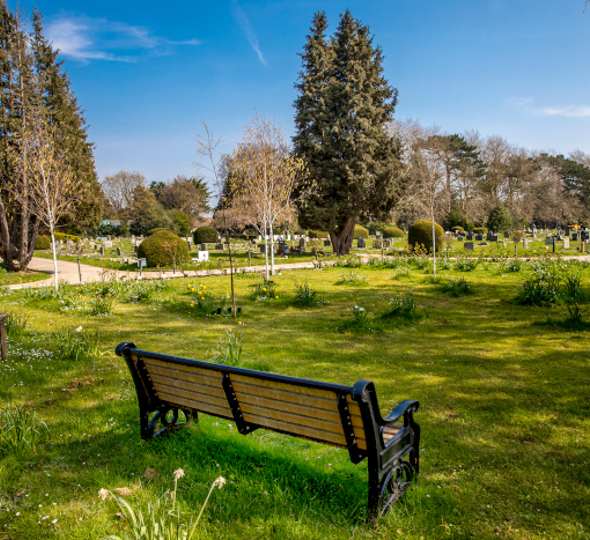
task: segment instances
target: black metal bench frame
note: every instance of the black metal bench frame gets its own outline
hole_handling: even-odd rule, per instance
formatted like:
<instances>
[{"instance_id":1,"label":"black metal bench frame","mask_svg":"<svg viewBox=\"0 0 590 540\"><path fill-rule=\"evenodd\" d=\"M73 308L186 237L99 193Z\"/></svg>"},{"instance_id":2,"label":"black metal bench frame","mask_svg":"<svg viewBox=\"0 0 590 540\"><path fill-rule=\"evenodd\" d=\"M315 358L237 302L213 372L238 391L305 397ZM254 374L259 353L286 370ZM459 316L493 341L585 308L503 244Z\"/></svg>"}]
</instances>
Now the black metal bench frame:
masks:
<instances>
[{"instance_id":1,"label":"black metal bench frame","mask_svg":"<svg viewBox=\"0 0 590 540\"><path fill-rule=\"evenodd\" d=\"M141 434L142 439L147 440L160 436L187 423L192 419L198 420L198 411L187 410L180 405L160 400L150 378L150 374L142 359L144 355L170 364L184 365L213 370L222 374L222 385L239 432L245 435L261 427L245 422L229 376L233 373L245 375L259 379L331 391L338 395L338 408L351 462L357 464L367 457L368 465L368 520L376 525L378 514L385 515L394 503L404 494L419 471L419 450L420 428L412 416L419 408L419 401L407 400L400 403L384 419L380 413L374 384L370 381L360 380L351 387L347 386L304 379L172 356L137 349L133 342L123 342L116 347L116 354L125 358L133 379L139 401ZM351 396L360 408L366 440L367 450L357 447L347 403L347 395ZM384 432L389 429L398 430L389 440L384 440ZM179 410L186 416L186 422L179 422ZM137 369L131 357L132 353L138 357ZM162 429L156 430L158 421L162 424ZM318 438L318 442L329 444ZM290 432L282 432L292 436ZM398 422L403 418L403 424Z\"/></svg>"}]
</instances>

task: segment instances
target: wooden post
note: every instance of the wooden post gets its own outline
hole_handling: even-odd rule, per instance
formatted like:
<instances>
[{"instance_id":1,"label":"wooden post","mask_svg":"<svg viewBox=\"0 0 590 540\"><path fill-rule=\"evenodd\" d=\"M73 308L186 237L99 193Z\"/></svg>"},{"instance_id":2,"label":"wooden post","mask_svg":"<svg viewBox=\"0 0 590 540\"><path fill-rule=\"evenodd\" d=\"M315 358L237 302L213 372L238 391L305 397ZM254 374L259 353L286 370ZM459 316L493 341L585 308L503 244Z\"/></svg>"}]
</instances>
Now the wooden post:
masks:
<instances>
[{"instance_id":1,"label":"wooden post","mask_svg":"<svg viewBox=\"0 0 590 540\"><path fill-rule=\"evenodd\" d=\"M0 334L1 352L1 356L2 360L7 360L7 344L6 335L5 322L5 318L9 316L9 314L4 312L5 313L0 313Z\"/></svg>"},{"instance_id":2,"label":"wooden post","mask_svg":"<svg viewBox=\"0 0 590 540\"><path fill-rule=\"evenodd\" d=\"M248 266L251 267L251 250L248 250Z\"/></svg>"},{"instance_id":3,"label":"wooden post","mask_svg":"<svg viewBox=\"0 0 590 540\"><path fill-rule=\"evenodd\" d=\"M79 277L79 281L81 285L82 283L81 264L80 260L80 256L78 253L77 260L78 269Z\"/></svg>"}]
</instances>

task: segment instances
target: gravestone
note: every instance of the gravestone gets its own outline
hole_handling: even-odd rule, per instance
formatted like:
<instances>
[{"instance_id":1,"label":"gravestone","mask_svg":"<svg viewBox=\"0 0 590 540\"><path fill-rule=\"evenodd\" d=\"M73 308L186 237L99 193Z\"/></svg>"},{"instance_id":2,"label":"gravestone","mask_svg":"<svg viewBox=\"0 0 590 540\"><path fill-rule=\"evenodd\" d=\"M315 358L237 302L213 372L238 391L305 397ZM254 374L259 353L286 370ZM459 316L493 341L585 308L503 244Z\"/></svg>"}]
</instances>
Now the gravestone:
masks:
<instances>
[{"instance_id":1,"label":"gravestone","mask_svg":"<svg viewBox=\"0 0 590 540\"><path fill-rule=\"evenodd\" d=\"M139 246L136 245L132 247L134 247L134 253L137 254L139 249Z\"/></svg>"},{"instance_id":2,"label":"gravestone","mask_svg":"<svg viewBox=\"0 0 590 540\"><path fill-rule=\"evenodd\" d=\"M474 243L472 242L465 242L464 245L464 249L466 250L473 251L474 249Z\"/></svg>"},{"instance_id":3,"label":"gravestone","mask_svg":"<svg viewBox=\"0 0 590 540\"><path fill-rule=\"evenodd\" d=\"M586 242L590 240L590 232L586 231L582 231L581 234L581 240Z\"/></svg>"},{"instance_id":4,"label":"gravestone","mask_svg":"<svg viewBox=\"0 0 590 540\"><path fill-rule=\"evenodd\" d=\"M489 244L487 242L483 241L481 242L480 243L479 241L478 246L488 246Z\"/></svg>"},{"instance_id":5,"label":"gravestone","mask_svg":"<svg viewBox=\"0 0 590 540\"><path fill-rule=\"evenodd\" d=\"M216 243L215 249L218 250L223 250L223 244L219 243L217 245Z\"/></svg>"},{"instance_id":6,"label":"gravestone","mask_svg":"<svg viewBox=\"0 0 590 540\"><path fill-rule=\"evenodd\" d=\"M199 247L199 251L207 251L207 248L205 243L201 243Z\"/></svg>"},{"instance_id":7,"label":"gravestone","mask_svg":"<svg viewBox=\"0 0 590 540\"><path fill-rule=\"evenodd\" d=\"M481 234L477 234L475 238L476 241L483 241L483 235Z\"/></svg>"},{"instance_id":8,"label":"gravestone","mask_svg":"<svg viewBox=\"0 0 590 540\"><path fill-rule=\"evenodd\" d=\"M565 249L570 249L570 238L568 237L564 237L562 241L563 243L562 248Z\"/></svg>"},{"instance_id":9,"label":"gravestone","mask_svg":"<svg viewBox=\"0 0 590 540\"><path fill-rule=\"evenodd\" d=\"M205 262L209 261L209 255L208 251L204 250L206 251L198 251L198 262Z\"/></svg>"},{"instance_id":10,"label":"gravestone","mask_svg":"<svg viewBox=\"0 0 590 540\"><path fill-rule=\"evenodd\" d=\"M120 247L115 248L117 249L117 256L120 257L121 257L122 254L121 249Z\"/></svg>"},{"instance_id":11,"label":"gravestone","mask_svg":"<svg viewBox=\"0 0 590 540\"><path fill-rule=\"evenodd\" d=\"M260 253L265 254L266 252L266 246L265 244L261 244L259 247L260 251Z\"/></svg>"},{"instance_id":12,"label":"gravestone","mask_svg":"<svg viewBox=\"0 0 590 540\"><path fill-rule=\"evenodd\" d=\"M107 248L112 248L113 246L112 241L105 241L104 243L104 247Z\"/></svg>"},{"instance_id":13,"label":"gravestone","mask_svg":"<svg viewBox=\"0 0 590 540\"><path fill-rule=\"evenodd\" d=\"M525 249L529 249L529 239L525 237L524 239L523 237L523 248Z\"/></svg>"},{"instance_id":14,"label":"gravestone","mask_svg":"<svg viewBox=\"0 0 590 540\"><path fill-rule=\"evenodd\" d=\"M472 232L469 232L466 237L468 241L470 241L474 240L474 236Z\"/></svg>"},{"instance_id":15,"label":"gravestone","mask_svg":"<svg viewBox=\"0 0 590 540\"><path fill-rule=\"evenodd\" d=\"M187 243L189 251L192 249L192 244L191 240L187 240Z\"/></svg>"},{"instance_id":16,"label":"gravestone","mask_svg":"<svg viewBox=\"0 0 590 540\"><path fill-rule=\"evenodd\" d=\"M459 242L463 242L464 241L464 237L462 236L458 236L457 239Z\"/></svg>"},{"instance_id":17,"label":"gravestone","mask_svg":"<svg viewBox=\"0 0 590 540\"><path fill-rule=\"evenodd\" d=\"M571 240L574 241L578 241L578 234L577 232L573 232L571 236Z\"/></svg>"},{"instance_id":18,"label":"gravestone","mask_svg":"<svg viewBox=\"0 0 590 540\"><path fill-rule=\"evenodd\" d=\"M504 232L504 238L509 238L510 236L511 235L507 232Z\"/></svg>"},{"instance_id":19,"label":"gravestone","mask_svg":"<svg viewBox=\"0 0 590 540\"><path fill-rule=\"evenodd\" d=\"M305 247L305 240L303 237L299 239L299 247L302 249L306 248Z\"/></svg>"},{"instance_id":20,"label":"gravestone","mask_svg":"<svg viewBox=\"0 0 590 540\"><path fill-rule=\"evenodd\" d=\"M493 242L498 242L498 236L496 235L490 235L487 240Z\"/></svg>"},{"instance_id":21,"label":"gravestone","mask_svg":"<svg viewBox=\"0 0 590 540\"><path fill-rule=\"evenodd\" d=\"M324 241L324 247L328 247L332 245L331 244L330 240L326 239Z\"/></svg>"},{"instance_id":22,"label":"gravestone","mask_svg":"<svg viewBox=\"0 0 590 540\"><path fill-rule=\"evenodd\" d=\"M100 255L103 256L104 256L105 252L105 250L104 246L101 246L100 249Z\"/></svg>"},{"instance_id":23,"label":"gravestone","mask_svg":"<svg viewBox=\"0 0 590 540\"><path fill-rule=\"evenodd\" d=\"M358 238L357 239L357 247L360 248L364 248L366 247L366 243L364 239L365 238L360 237Z\"/></svg>"},{"instance_id":24,"label":"gravestone","mask_svg":"<svg viewBox=\"0 0 590 540\"><path fill-rule=\"evenodd\" d=\"M545 240L545 244L548 245L552 245L553 243L553 237L546 237Z\"/></svg>"},{"instance_id":25,"label":"gravestone","mask_svg":"<svg viewBox=\"0 0 590 540\"><path fill-rule=\"evenodd\" d=\"M489 231L486 236L486 241L492 241L492 237L495 235L490 231Z\"/></svg>"}]
</instances>

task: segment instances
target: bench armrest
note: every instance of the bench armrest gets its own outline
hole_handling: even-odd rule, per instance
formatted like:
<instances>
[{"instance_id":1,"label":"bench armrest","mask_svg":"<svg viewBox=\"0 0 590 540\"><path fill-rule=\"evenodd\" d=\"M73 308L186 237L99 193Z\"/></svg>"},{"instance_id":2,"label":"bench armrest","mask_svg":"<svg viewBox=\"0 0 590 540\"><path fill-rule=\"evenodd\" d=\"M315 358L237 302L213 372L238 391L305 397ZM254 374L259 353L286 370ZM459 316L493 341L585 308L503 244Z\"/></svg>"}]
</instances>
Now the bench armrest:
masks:
<instances>
[{"instance_id":1,"label":"bench armrest","mask_svg":"<svg viewBox=\"0 0 590 540\"><path fill-rule=\"evenodd\" d=\"M383 425L388 425L396 423L406 412L412 413L417 411L419 407L419 402L414 400L405 400L397 405L391 412L390 414L383 418Z\"/></svg>"}]
</instances>

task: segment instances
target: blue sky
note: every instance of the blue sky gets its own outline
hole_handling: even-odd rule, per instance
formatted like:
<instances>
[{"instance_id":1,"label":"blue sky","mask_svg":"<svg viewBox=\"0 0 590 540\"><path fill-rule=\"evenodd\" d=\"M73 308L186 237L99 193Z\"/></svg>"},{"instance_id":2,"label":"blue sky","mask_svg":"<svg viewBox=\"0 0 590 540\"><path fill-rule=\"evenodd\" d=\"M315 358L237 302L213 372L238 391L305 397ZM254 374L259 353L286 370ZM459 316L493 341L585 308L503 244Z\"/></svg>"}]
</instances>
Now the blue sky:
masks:
<instances>
[{"instance_id":1,"label":"blue sky","mask_svg":"<svg viewBox=\"0 0 590 540\"><path fill-rule=\"evenodd\" d=\"M75 93L90 125L89 138L95 144L96 169L101 179L120 170L139 171L151 180L171 180L176 174L194 175L195 137L204 133L201 121L225 141L221 149L229 152L240 139L243 129L255 111L276 119L290 135L293 131L294 84L301 66L299 58L314 12L325 10L332 33L346 7L368 27L385 54L385 77L400 91L396 119L414 118L424 125L437 124L450 133L478 130L482 136L499 135L520 146L566 154L576 149L590 153L590 4L584 14L585 0L376 0L352 1L260 0L177 1L37 0L36 4L45 16L46 34L62 52ZM33 8L24 0L20 1L21 9Z\"/></svg>"}]
</instances>

